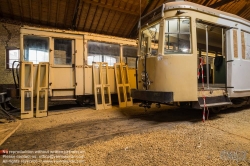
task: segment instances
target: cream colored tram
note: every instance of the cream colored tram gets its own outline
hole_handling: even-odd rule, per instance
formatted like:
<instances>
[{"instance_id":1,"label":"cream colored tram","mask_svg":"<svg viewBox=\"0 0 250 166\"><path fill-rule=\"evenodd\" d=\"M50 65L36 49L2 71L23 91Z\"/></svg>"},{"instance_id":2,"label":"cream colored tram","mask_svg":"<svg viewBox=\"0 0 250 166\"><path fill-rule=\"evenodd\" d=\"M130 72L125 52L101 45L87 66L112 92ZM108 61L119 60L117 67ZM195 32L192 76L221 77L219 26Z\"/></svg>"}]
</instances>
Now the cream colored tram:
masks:
<instances>
[{"instance_id":1,"label":"cream colored tram","mask_svg":"<svg viewBox=\"0 0 250 166\"><path fill-rule=\"evenodd\" d=\"M217 108L221 106L230 105L235 98L241 98L250 96L250 22L235 15L227 13L186 1L168 2L141 18L141 27L139 35L137 82L137 89L132 90L132 97L135 99L145 100L140 106L150 107L151 103L159 103L183 105L191 106L196 108L209 107Z\"/></svg>"},{"instance_id":2,"label":"cream colored tram","mask_svg":"<svg viewBox=\"0 0 250 166\"><path fill-rule=\"evenodd\" d=\"M128 65L128 74L131 88L136 88L135 73L135 67L137 55L137 45L135 40L83 32L59 30L57 29L41 28L26 26L20 28L20 54L21 60L20 69L20 73L21 114L21 118L28 118L33 117L34 100L37 100L36 110L38 110L36 117L38 117L40 112L42 117L47 115L48 100L54 101L75 100L81 105L88 104L94 97L94 92L92 64L94 62L105 62L109 65L107 70L109 79L110 94L117 94L115 79L114 64L117 63L124 63Z\"/></svg>"}]
</instances>

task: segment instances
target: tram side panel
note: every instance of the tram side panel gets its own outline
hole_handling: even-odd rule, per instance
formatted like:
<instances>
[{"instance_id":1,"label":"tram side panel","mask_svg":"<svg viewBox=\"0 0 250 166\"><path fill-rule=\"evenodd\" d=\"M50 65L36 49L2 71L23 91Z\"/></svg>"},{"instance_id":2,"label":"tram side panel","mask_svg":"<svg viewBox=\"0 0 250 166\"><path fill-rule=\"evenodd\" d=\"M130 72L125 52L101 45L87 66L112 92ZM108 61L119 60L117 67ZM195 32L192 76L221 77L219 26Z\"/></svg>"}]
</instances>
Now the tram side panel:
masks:
<instances>
[{"instance_id":1,"label":"tram side panel","mask_svg":"<svg viewBox=\"0 0 250 166\"><path fill-rule=\"evenodd\" d=\"M243 36L240 29L232 29L226 32L227 40L227 54L228 58L227 67L227 80L228 92L230 97L241 97L250 96L250 76L248 72L249 70L250 72L250 58L249 54L250 50L249 44L250 46L250 33L244 32L243 31Z\"/></svg>"}]
</instances>

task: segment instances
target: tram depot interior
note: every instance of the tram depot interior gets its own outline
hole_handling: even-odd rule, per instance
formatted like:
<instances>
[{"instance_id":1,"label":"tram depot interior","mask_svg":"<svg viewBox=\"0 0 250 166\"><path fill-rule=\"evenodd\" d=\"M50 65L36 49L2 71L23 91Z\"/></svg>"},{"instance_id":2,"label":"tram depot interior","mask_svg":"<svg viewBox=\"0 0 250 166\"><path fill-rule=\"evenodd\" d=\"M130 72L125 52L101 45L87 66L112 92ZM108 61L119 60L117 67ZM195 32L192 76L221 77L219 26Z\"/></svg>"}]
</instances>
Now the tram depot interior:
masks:
<instances>
[{"instance_id":1,"label":"tram depot interior","mask_svg":"<svg viewBox=\"0 0 250 166\"><path fill-rule=\"evenodd\" d=\"M16 109L13 111L2 113L6 109L1 107L0 112L0 118L16 121L24 121L28 118L36 119L35 116L45 118L56 110L64 110L63 105L68 102L83 111L89 108L100 110L109 109L113 106L118 110L122 107L132 107L136 109L143 109L138 106L141 101L132 99L129 90L137 88L136 78L138 38L139 34L138 22L142 16L147 14L164 3L176 0L53 0L0 0L0 101L2 106ZM210 87L226 87L226 75L225 32L228 27L206 22L198 18L196 22L197 50L197 67L201 63L199 57L203 57L204 80L209 79ZM236 15L250 21L250 1L246 0L184 0ZM20 87L31 92L19 94L20 74L26 79L33 80L41 82L41 86L33 87ZM178 20L171 20L170 29L181 25L184 32L189 32L190 24L189 19ZM35 103L31 107L22 103L20 95L28 96L49 95L48 101L34 98L29 101L25 100L26 103ZM42 114L22 115L21 108L33 110L36 108L41 110L48 106L48 114ZM98 83L102 77L105 77L104 94L98 95L101 89ZM19 63L12 63L20 60L21 49L25 60L30 62ZM123 77L116 72L126 72L126 81L121 84ZM198 88L202 88L203 81L201 75L198 79ZM153 33L159 35L157 29L151 28L149 35ZM174 36L168 35L169 41L177 41ZM33 76L25 73L26 68L29 72L38 72ZM166 50L176 49L173 43ZM80 55L84 57L85 62L80 62ZM49 56L52 51L55 55L53 58ZM13 96L5 99L7 93ZM23 64L25 70L19 71ZM78 75L86 75L79 79ZM88 95L81 98L83 93ZM40 65L39 62L48 62ZM207 75L207 63L209 71ZM9 91L7 89L19 89ZM99 79L98 74L102 73ZM33 70L32 65L36 66ZM208 53L208 62L206 58Z\"/></svg>"},{"instance_id":2,"label":"tram depot interior","mask_svg":"<svg viewBox=\"0 0 250 166\"><path fill-rule=\"evenodd\" d=\"M16 68L17 64L12 66L12 62L20 60L20 42L19 33L21 26L42 27L53 30L53 29L74 31L104 35L103 38L107 35L106 39L100 41L86 40L88 42L87 65L91 66L92 61L102 62L107 62L109 67L114 66L115 63L122 62L128 65L129 70L136 68L136 51L138 35L138 21L141 16L148 13L165 2L165 0L155 1L150 1L142 0L141 3L130 0L113 1L109 0L94 1L76 0L71 3L67 0L59 1L43 1L40 3L35 1L21 0L17 3L12 0L3 0L1 3L0 13L1 23L1 76L0 88L1 92L5 92L9 88L14 88L13 77L11 73L12 67ZM225 56L222 55L225 44L225 27L209 23L205 23L201 20L196 20L197 45L198 57L205 57L206 55L206 27L208 34L208 62L204 59L203 65L208 64L209 83L213 86L226 83ZM202 0L189 0L192 2L234 14L249 20L249 3L245 0L230 1ZM54 41L58 56L54 58L54 64L67 64L75 60L71 57L69 52L74 53L72 41L56 39ZM24 45L32 47L37 47L31 44L36 41L44 46L38 46L37 49L41 50L51 48L51 41L50 36L45 34L47 38L38 35L32 36L24 36ZM32 57L35 51L25 52L24 59L36 63L49 60L48 53L39 51L36 53L38 57ZM132 44L126 49L123 45L123 59L120 59L119 47L124 44L120 42L121 38L128 38ZM60 58L60 49L63 50L60 45L70 47L67 51L66 62ZM134 75L135 71L130 74L130 88L136 88ZM182 20L180 24L183 28L189 28L189 24L188 20ZM58 76L61 72L67 75L64 70L53 75L55 82L63 78ZM109 39L113 37L117 44L108 43ZM204 66L204 78L207 78L206 66ZM198 80L199 86L201 86L202 81L200 76ZM173 19L171 25L173 29L176 24ZM51 71L60 71L55 68L50 68ZM170 34L170 40L176 41ZM111 87L111 93L117 90ZM100 56L97 54L103 54L106 56ZM70 32L65 31L65 35ZM197 59L198 67L200 63ZM154 33L153 29L150 33ZM129 55L125 55L127 51ZM113 77L111 81L115 81Z\"/></svg>"}]
</instances>

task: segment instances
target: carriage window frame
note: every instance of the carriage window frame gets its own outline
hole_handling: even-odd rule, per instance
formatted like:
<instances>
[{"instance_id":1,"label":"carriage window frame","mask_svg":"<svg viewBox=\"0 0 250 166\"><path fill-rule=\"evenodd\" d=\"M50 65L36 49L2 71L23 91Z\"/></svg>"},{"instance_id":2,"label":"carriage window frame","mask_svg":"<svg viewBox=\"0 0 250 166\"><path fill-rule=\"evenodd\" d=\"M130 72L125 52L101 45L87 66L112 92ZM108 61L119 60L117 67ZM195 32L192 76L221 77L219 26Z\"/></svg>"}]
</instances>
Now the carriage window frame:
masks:
<instances>
[{"instance_id":1,"label":"carriage window frame","mask_svg":"<svg viewBox=\"0 0 250 166\"><path fill-rule=\"evenodd\" d=\"M24 60L29 62L33 62L33 64L39 64L39 62L49 62L49 44L50 40L49 37L45 36L33 35L29 35L29 34L23 36L23 51L24 53L23 58ZM35 50L35 57L32 53L33 51L33 54ZM44 60L41 60L41 56L43 58ZM41 47L38 47L39 44ZM40 44L41 44L42 42L42 46ZM43 55L43 56L40 55L44 54Z\"/></svg>"},{"instance_id":2,"label":"carriage window frame","mask_svg":"<svg viewBox=\"0 0 250 166\"><path fill-rule=\"evenodd\" d=\"M89 40L87 43L87 64L88 66L92 66L92 62L106 62L109 64L107 65L113 67L115 63L119 63L121 61L120 49L120 44L116 43L112 43L99 41ZM90 45L91 45L91 43L93 48L96 43L96 50L90 50L93 49ZM100 60L96 61L91 61L90 63L91 58L93 60L96 58ZM109 49L113 47L115 49L111 50L113 49Z\"/></svg>"},{"instance_id":3,"label":"carriage window frame","mask_svg":"<svg viewBox=\"0 0 250 166\"><path fill-rule=\"evenodd\" d=\"M250 41L246 39L248 39L248 36L250 39L250 32L249 32L242 30L241 31L240 35L241 37L241 49L242 57L241 57L243 60L250 61Z\"/></svg>"},{"instance_id":4,"label":"carriage window frame","mask_svg":"<svg viewBox=\"0 0 250 166\"><path fill-rule=\"evenodd\" d=\"M20 49L18 48L6 48L6 60L5 64L6 62L5 67L7 69L12 69L12 63L9 62L14 61L20 61ZM11 57L10 51L17 51L17 58L15 58ZM18 63L15 63L14 68L16 68Z\"/></svg>"},{"instance_id":5,"label":"carriage window frame","mask_svg":"<svg viewBox=\"0 0 250 166\"><path fill-rule=\"evenodd\" d=\"M130 68L136 68L136 61L138 49L136 46L127 45L123 45L122 47L123 57L123 62L125 62L128 66ZM127 48L127 52L126 50Z\"/></svg>"},{"instance_id":6,"label":"carriage window frame","mask_svg":"<svg viewBox=\"0 0 250 166\"><path fill-rule=\"evenodd\" d=\"M53 67L72 67L72 66L74 63L74 53L75 47L74 42L75 44L75 39L71 38L54 37L53 38L53 50L54 48L53 55ZM72 42L67 45L67 49L68 50L56 49L56 40L63 40ZM58 45L57 47L62 48L66 49L65 48L66 43L58 43ZM61 57L61 62L62 62L63 59L65 59L65 62L66 63L60 63L59 64L60 60ZM63 50L66 54L65 58L60 56L64 55L63 54ZM57 52L57 57L55 55L56 55L55 51L58 51ZM57 61L59 60L59 62L57 62L56 61L56 57L57 59ZM69 49L68 47L69 45L70 47ZM61 51L61 55L60 54Z\"/></svg>"},{"instance_id":7,"label":"carriage window frame","mask_svg":"<svg viewBox=\"0 0 250 166\"><path fill-rule=\"evenodd\" d=\"M160 37L161 25L160 27L161 22L157 22L153 24L144 29L141 30L140 45L140 52L144 54L148 54L150 56L156 56L158 55L159 47ZM150 35L151 36L144 36L144 32L147 31L148 31ZM150 44L148 40L146 39L150 37Z\"/></svg>"},{"instance_id":8,"label":"carriage window frame","mask_svg":"<svg viewBox=\"0 0 250 166\"><path fill-rule=\"evenodd\" d=\"M172 17L170 18L166 18L164 21L165 26L164 31L164 55L173 54L183 54L185 55L192 54L193 49L192 48L192 36L191 21L191 17ZM176 20L177 24L176 25L176 31L170 31L169 22L171 20ZM176 35L177 40L177 46L171 45L171 41L170 43L169 40L170 35ZM181 25L180 20L182 20L182 23L183 25L188 24L188 31L185 30ZM186 40L186 42L185 47L180 48L180 43L181 39L184 44ZM188 37L189 38L185 40L180 38L181 34L184 37L186 34ZM167 41L166 39L167 37Z\"/></svg>"}]
</instances>

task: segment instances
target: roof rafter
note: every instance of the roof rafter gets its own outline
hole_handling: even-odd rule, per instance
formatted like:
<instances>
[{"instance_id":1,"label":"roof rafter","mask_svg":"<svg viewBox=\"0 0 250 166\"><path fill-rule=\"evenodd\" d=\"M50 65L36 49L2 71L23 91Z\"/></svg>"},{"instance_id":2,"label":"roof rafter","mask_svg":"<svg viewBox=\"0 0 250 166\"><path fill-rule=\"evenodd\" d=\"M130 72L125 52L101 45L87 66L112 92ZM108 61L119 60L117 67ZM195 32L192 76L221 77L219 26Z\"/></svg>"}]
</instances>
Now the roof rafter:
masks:
<instances>
[{"instance_id":1,"label":"roof rafter","mask_svg":"<svg viewBox=\"0 0 250 166\"><path fill-rule=\"evenodd\" d=\"M23 20L23 16L22 5L22 1L18 0L19 7L20 9L21 21Z\"/></svg>"},{"instance_id":2,"label":"roof rafter","mask_svg":"<svg viewBox=\"0 0 250 166\"><path fill-rule=\"evenodd\" d=\"M113 5L111 6L106 5L96 2L88 0L84 0L85 3L87 3L97 6L109 9L116 11L123 12L121 13L126 13L130 15L134 15L138 16L140 14L138 12L134 12L122 9L121 9L118 7L113 7Z\"/></svg>"},{"instance_id":3,"label":"roof rafter","mask_svg":"<svg viewBox=\"0 0 250 166\"><path fill-rule=\"evenodd\" d=\"M29 4L30 14L30 21L34 20L33 19L32 9L32 5L31 2L32 4L31 0L29 0Z\"/></svg>"},{"instance_id":4,"label":"roof rafter","mask_svg":"<svg viewBox=\"0 0 250 166\"><path fill-rule=\"evenodd\" d=\"M11 13L11 17L13 20L14 16L12 5L11 0L7 0L9 9L10 13L11 11L10 15Z\"/></svg>"},{"instance_id":5,"label":"roof rafter","mask_svg":"<svg viewBox=\"0 0 250 166\"><path fill-rule=\"evenodd\" d=\"M98 26L99 26L100 20L104 10L103 6L102 9L102 11L100 17L99 17L97 25L94 31L95 34ZM107 2L107 0L105 2L105 6Z\"/></svg>"},{"instance_id":6,"label":"roof rafter","mask_svg":"<svg viewBox=\"0 0 250 166\"><path fill-rule=\"evenodd\" d=\"M82 14L84 3L84 1L82 1L81 6L80 13L79 13L76 23L77 21L76 25L76 28L79 26Z\"/></svg>"},{"instance_id":7,"label":"roof rafter","mask_svg":"<svg viewBox=\"0 0 250 166\"><path fill-rule=\"evenodd\" d=\"M93 24L93 22L95 18L95 16L97 12L98 6L96 6L93 18L92 17L91 23L88 30L89 32Z\"/></svg>"},{"instance_id":8,"label":"roof rafter","mask_svg":"<svg viewBox=\"0 0 250 166\"><path fill-rule=\"evenodd\" d=\"M122 21L121 25L118 29L118 33L120 29L123 24L122 24L125 19L127 15L126 13ZM117 27L119 21L118 20L114 28L113 27L112 35L114 32L115 27ZM126 9L127 5L128 5L128 1L127 1L124 8ZM129 11L130 9L131 11L132 6L131 4ZM120 20L121 16L121 14L119 18Z\"/></svg>"},{"instance_id":9,"label":"roof rafter","mask_svg":"<svg viewBox=\"0 0 250 166\"><path fill-rule=\"evenodd\" d=\"M38 7L39 5L39 23L41 24L42 10L42 2L44 1L40 1Z\"/></svg>"},{"instance_id":10,"label":"roof rafter","mask_svg":"<svg viewBox=\"0 0 250 166\"><path fill-rule=\"evenodd\" d=\"M77 17L79 9L80 0L77 0L75 4L75 7L72 20L71 25L73 26L71 28L75 30L76 28Z\"/></svg>"},{"instance_id":11,"label":"roof rafter","mask_svg":"<svg viewBox=\"0 0 250 166\"><path fill-rule=\"evenodd\" d=\"M109 9L107 16L107 17L106 17L104 22L108 21L107 20L108 16L109 18L110 10L112 9ZM101 34L103 31L103 27L104 29L105 24L104 24L100 32ZM112 1L112 7L114 4L115 0Z\"/></svg>"},{"instance_id":12,"label":"roof rafter","mask_svg":"<svg viewBox=\"0 0 250 166\"><path fill-rule=\"evenodd\" d=\"M236 1L234 0L221 0L221 1L214 3L208 6L208 7L212 8L216 8L224 5L229 3L233 1Z\"/></svg>"},{"instance_id":13,"label":"roof rafter","mask_svg":"<svg viewBox=\"0 0 250 166\"><path fill-rule=\"evenodd\" d=\"M107 32L109 30L112 23L112 21L111 21L108 27ZM113 20L115 16L117 11L115 11L113 16L111 20ZM122 1L119 1L118 8L120 6L120 2ZM114 4L113 3L113 5L114 5ZM114 26L114 28L115 28L115 27Z\"/></svg>"},{"instance_id":14,"label":"roof rafter","mask_svg":"<svg viewBox=\"0 0 250 166\"><path fill-rule=\"evenodd\" d=\"M238 11L236 15L240 15L238 16L242 15L245 11L247 11L248 8L249 10L250 4L249 2L248 4L247 4L239 11Z\"/></svg>"},{"instance_id":15,"label":"roof rafter","mask_svg":"<svg viewBox=\"0 0 250 166\"><path fill-rule=\"evenodd\" d=\"M50 18L51 10L51 0L48 0L48 9L47 22L47 26L50 22Z\"/></svg>"},{"instance_id":16,"label":"roof rafter","mask_svg":"<svg viewBox=\"0 0 250 166\"><path fill-rule=\"evenodd\" d=\"M68 14L68 10L69 6L68 8L69 2L71 0L67 0L65 7L64 18L64 29L66 26L66 19Z\"/></svg>"},{"instance_id":17,"label":"roof rafter","mask_svg":"<svg viewBox=\"0 0 250 166\"><path fill-rule=\"evenodd\" d=\"M87 18L86 16L83 26L83 30L84 30L86 25ZM89 4L88 10L87 13L87 17L89 15L90 7L91 9L91 4Z\"/></svg>"},{"instance_id":18,"label":"roof rafter","mask_svg":"<svg viewBox=\"0 0 250 166\"><path fill-rule=\"evenodd\" d=\"M57 26L58 17L59 9L59 1L58 0L56 1L57 3L56 7L57 5L56 10L56 15L55 26Z\"/></svg>"}]
</instances>

